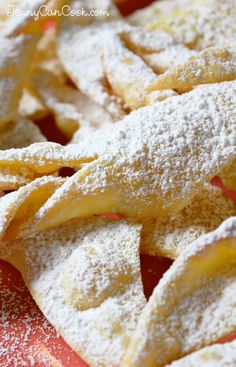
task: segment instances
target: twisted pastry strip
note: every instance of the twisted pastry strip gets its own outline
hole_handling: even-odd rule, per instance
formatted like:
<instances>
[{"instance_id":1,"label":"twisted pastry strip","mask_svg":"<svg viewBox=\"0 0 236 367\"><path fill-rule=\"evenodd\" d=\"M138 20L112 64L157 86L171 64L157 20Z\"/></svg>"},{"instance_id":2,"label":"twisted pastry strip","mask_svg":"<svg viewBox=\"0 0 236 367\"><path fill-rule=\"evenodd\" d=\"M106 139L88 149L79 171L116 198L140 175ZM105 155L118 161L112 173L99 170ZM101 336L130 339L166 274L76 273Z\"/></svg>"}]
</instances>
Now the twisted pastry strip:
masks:
<instances>
[{"instance_id":1,"label":"twisted pastry strip","mask_svg":"<svg viewBox=\"0 0 236 367\"><path fill-rule=\"evenodd\" d=\"M143 227L142 234L141 251L151 255L168 257L175 259L183 253L191 243L202 235L214 230L225 220L230 217L236 215L236 208L235 203L225 197L221 190L212 186L207 184L191 201L182 211L176 215L163 218L154 218L142 221Z\"/></svg>"},{"instance_id":2,"label":"twisted pastry strip","mask_svg":"<svg viewBox=\"0 0 236 367\"><path fill-rule=\"evenodd\" d=\"M120 99L113 95L112 91L104 72L101 57L101 52L103 40L102 34L105 29L114 29L119 28L121 22L125 25L116 7L112 0L107 0L99 3L99 9L104 10L104 14L109 14L109 16L89 17L67 17L61 20L59 26L59 31L57 37L57 50L62 65L70 78L82 93L87 96L98 105L107 111L102 118L108 119L107 113L111 114L109 119L116 121L123 117L126 113L121 103ZM88 2L86 1L79 2L71 0L70 5L75 11L80 10L81 4L88 14L92 10L97 7L97 2L92 0ZM87 128L83 129L83 134L89 131ZM92 110L96 106L92 103Z\"/></svg>"},{"instance_id":3,"label":"twisted pastry strip","mask_svg":"<svg viewBox=\"0 0 236 367\"><path fill-rule=\"evenodd\" d=\"M16 121L10 122L1 130L0 135L0 148L4 150L11 148L19 148L27 146L35 142L45 142L46 138L42 135L39 129L32 122L21 117L18 117ZM21 169L20 172L10 168L6 167L1 169L0 176L0 186L2 190L13 190L33 180L35 176L31 171L24 168Z\"/></svg>"},{"instance_id":4,"label":"twisted pastry strip","mask_svg":"<svg viewBox=\"0 0 236 367\"><path fill-rule=\"evenodd\" d=\"M21 273L28 288L44 315L71 347L77 353L93 367L118 367L125 354L129 342L136 325L139 316L146 302L143 292L140 270L139 248L140 238L140 226L121 221L114 222L97 218L82 220L73 220L61 226L33 235L26 239L1 242L0 251L0 257L14 265Z\"/></svg>"},{"instance_id":5,"label":"twisted pastry strip","mask_svg":"<svg viewBox=\"0 0 236 367\"><path fill-rule=\"evenodd\" d=\"M235 294L236 290L236 217L232 217L224 222L217 230L201 237L192 244L173 264L163 277L157 286L140 318L137 329L129 346L127 354L121 366L126 367L143 366L147 367L162 366L187 354L213 343L236 330Z\"/></svg>"},{"instance_id":6,"label":"twisted pastry strip","mask_svg":"<svg viewBox=\"0 0 236 367\"><path fill-rule=\"evenodd\" d=\"M0 168L16 170L20 167L30 169L37 175L53 172L62 167L77 167L87 162L80 171L67 180L38 213L42 227L56 224L75 217L114 212L141 218L145 216L149 218L177 213L181 209L217 174L222 172L235 160L236 150L236 113L235 109L236 97L235 91L236 87L236 82L228 82L199 88L191 92L139 110L132 113L122 121L108 128L97 132L83 140L80 144L63 147L53 143L36 144L24 149L4 151L0 152Z\"/></svg>"},{"instance_id":7,"label":"twisted pastry strip","mask_svg":"<svg viewBox=\"0 0 236 367\"><path fill-rule=\"evenodd\" d=\"M231 82L197 89L187 94L172 98L132 113L122 121L109 128L93 134L75 147L77 152L86 150L100 158L86 165L66 182L52 197L38 213L38 217L41 226L54 225L74 217L94 214L114 212L141 218L146 217L153 217L174 214L187 205L190 199L203 189L206 182L229 166L235 158L236 150L235 132L236 128L236 118L235 105L236 101L235 82Z\"/></svg>"},{"instance_id":8,"label":"twisted pastry strip","mask_svg":"<svg viewBox=\"0 0 236 367\"><path fill-rule=\"evenodd\" d=\"M199 84L214 83L236 79L236 51L225 48L212 47L188 58L188 59L185 63L177 65L168 70L157 78L153 84L148 87L150 91L170 88L177 89L190 89L194 86Z\"/></svg>"},{"instance_id":9,"label":"twisted pastry strip","mask_svg":"<svg viewBox=\"0 0 236 367\"><path fill-rule=\"evenodd\" d=\"M231 342L223 344L217 344L204 348L181 359L170 364L166 367L200 367L198 366L204 367L208 367L212 366L217 367L234 367L236 364L236 341Z\"/></svg>"},{"instance_id":10,"label":"twisted pastry strip","mask_svg":"<svg viewBox=\"0 0 236 367\"><path fill-rule=\"evenodd\" d=\"M147 26L151 30L155 31L160 30L158 31L163 31L171 35L178 43L183 44L190 48L195 48L195 44L196 44L199 36L199 32L196 27L197 21L198 23L199 12L195 11L194 7L188 6L180 8L174 9L172 13L170 9L170 14L167 14L162 17L158 17L157 21L153 19Z\"/></svg>"},{"instance_id":11,"label":"twisted pastry strip","mask_svg":"<svg viewBox=\"0 0 236 367\"><path fill-rule=\"evenodd\" d=\"M83 163L87 163L97 158L96 153L92 152L89 155L87 150L80 149L76 150L74 145L62 146L59 144L51 142L43 142L41 143L36 143L24 148L14 149L14 148L2 151L0 151L0 155L1 167L19 167L29 167L37 173L49 173L54 171L62 167L77 167Z\"/></svg>"},{"instance_id":12,"label":"twisted pastry strip","mask_svg":"<svg viewBox=\"0 0 236 367\"><path fill-rule=\"evenodd\" d=\"M176 42L173 37L169 34L163 31L151 31L144 28L126 25L123 30L120 30L119 35L124 42L128 49L137 54L141 56L149 54L158 53L172 46L176 45Z\"/></svg>"},{"instance_id":13,"label":"twisted pastry strip","mask_svg":"<svg viewBox=\"0 0 236 367\"><path fill-rule=\"evenodd\" d=\"M197 54L196 50L191 50L187 48L187 47L181 44L177 44L177 45L172 46L158 53L143 54L142 58L143 58L146 63L158 74L161 74L177 65L185 63L190 57ZM155 79L159 80L159 77Z\"/></svg>"},{"instance_id":14,"label":"twisted pastry strip","mask_svg":"<svg viewBox=\"0 0 236 367\"><path fill-rule=\"evenodd\" d=\"M131 110L139 108L167 98L176 94L173 90L169 89L152 93L148 93L145 89L151 85L155 85L156 75L151 68L149 68L141 58L128 50L120 39L115 33L110 31L104 35L103 58L104 68L109 82L115 94L122 98L123 101ZM163 42L163 48L165 43Z\"/></svg>"},{"instance_id":15,"label":"twisted pastry strip","mask_svg":"<svg viewBox=\"0 0 236 367\"><path fill-rule=\"evenodd\" d=\"M119 35L121 39L125 44L129 50L130 50L141 57L143 61L155 71L155 73L159 74L164 72L175 65L180 64L188 60L187 59L191 56L198 54L198 52L194 50L189 49L183 44L178 44L174 38L169 34L163 31L149 31L149 30L137 27L126 27ZM164 92L168 95L168 89ZM156 76L155 79L160 80Z\"/></svg>"},{"instance_id":16,"label":"twisted pastry strip","mask_svg":"<svg viewBox=\"0 0 236 367\"><path fill-rule=\"evenodd\" d=\"M45 176L34 181L14 192L7 194L0 198L0 240L5 239L14 238L24 224L25 226L38 210L53 193L58 188L64 183L65 179L47 176ZM34 228L30 228L31 234Z\"/></svg>"},{"instance_id":17,"label":"twisted pastry strip","mask_svg":"<svg viewBox=\"0 0 236 367\"><path fill-rule=\"evenodd\" d=\"M92 131L105 126L113 122L109 113L80 92L62 83L51 73L41 69L39 69L34 72L32 81L31 82L34 86L36 92L37 92L44 104L54 116L58 126L67 136L71 138L74 132L80 129L85 130L88 134L90 130Z\"/></svg>"},{"instance_id":18,"label":"twisted pastry strip","mask_svg":"<svg viewBox=\"0 0 236 367\"><path fill-rule=\"evenodd\" d=\"M19 149L11 149L3 151L0 151L1 160L0 177L0 186L1 190L14 190L34 180L47 174L57 175L60 168L65 167L78 168L83 164L91 161L96 158L96 155L83 154L81 151L77 153L73 146L65 147L55 143L47 142L49 143L36 143L25 148Z\"/></svg>"},{"instance_id":19,"label":"twisted pastry strip","mask_svg":"<svg viewBox=\"0 0 236 367\"><path fill-rule=\"evenodd\" d=\"M56 28L51 28L44 32L39 41L37 45L33 60L32 59L30 70L30 75L24 87L23 94L20 102L19 109L19 113L24 116L28 117L34 120L40 119L44 117L49 113L48 109L41 99L37 92L37 88L34 86L33 79L38 75L37 71L42 69L48 73L52 74L56 78L57 84L62 85L66 82L66 76L58 56L57 54L56 39ZM50 80L48 82L50 85Z\"/></svg>"},{"instance_id":20,"label":"twisted pastry strip","mask_svg":"<svg viewBox=\"0 0 236 367\"><path fill-rule=\"evenodd\" d=\"M20 149L11 149L0 152L1 167L0 170L0 187L7 190L14 188L17 184L16 177L20 180L18 187L45 174L56 173L57 170L63 167L80 167L81 164L89 162L97 158L96 154L89 155L86 150L83 154L82 150L78 151L72 146L73 145L65 147L55 143L48 142L46 143L37 143L33 144L28 147Z\"/></svg>"},{"instance_id":21,"label":"twisted pastry strip","mask_svg":"<svg viewBox=\"0 0 236 367\"><path fill-rule=\"evenodd\" d=\"M28 72L30 60L35 49L37 39L35 36L23 35L10 39L5 38L4 36L0 35L0 126L2 126L9 121L13 121L16 119L19 100L21 96L24 82L25 82Z\"/></svg>"},{"instance_id":22,"label":"twisted pastry strip","mask_svg":"<svg viewBox=\"0 0 236 367\"><path fill-rule=\"evenodd\" d=\"M180 1L172 5L172 9L169 2L164 1L162 5L164 9L166 5L166 14L163 13L163 16L153 18L145 25L152 30L161 30L171 34L178 43L185 45L192 49L202 50L209 47L216 46L235 45L235 32L236 28L235 21L235 17L236 13L234 0L228 0L227 2L220 0L213 1L209 0L194 0L183 5Z\"/></svg>"},{"instance_id":23,"label":"twisted pastry strip","mask_svg":"<svg viewBox=\"0 0 236 367\"><path fill-rule=\"evenodd\" d=\"M60 22L60 28L57 40L58 50L58 54L63 66L70 77L78 88L82 92L98 104L109 112L115 122L124 116L125 112L118 98L114 96L106 78L103 68L101 56L101 52L103 45L103 31L111 26L107 24L94 25L82 27L81 25L71 23L68 18ZM111 25L114 27L117 25Z\"/></svg>"},{"instance_id":24,"label":"twisted pastry strip","mask_svg":"<svg viewBox=\"0 0 236 367\"><path fill-rule=\"evenodd\" d=\"M19 116L16 121L8 123L0 133L0 149L5 150L11 148L22 148L30 145L37 142L45 142L46 138L42 134L37 126L31 121L26 119Z\"/></svg>"},{"instance_id":25,"label":"twisted pastry strip","mask_svg":"<svg viewBox=\"0 0 236 367\"><path fill-rule=\"evenodd\" d=\"M143 55L151 53L157 53L175 43L171 36L163 32L155 32L128 25L125 21L107 22L99 24L95 21L94 23L84 26L80 24L74 24L67 19L61 22L61 28L58 37L58 51L61 61L69 75L80 90L91 98L98 104L107 109L112 116L114 120L120 119L124 113L122 110L122 104L132 109L136 109L142 106L154 103L155 101L162 100L176 94L173 90L168 90L157 93L147 93L144 89L156 79L156 75L152 70L142 59Z\"/></svg>"},{"instance_id":26,"label":"twisted pastry strip","mask_svg":"<svg viewBox=\"0 0 236 367\"><path fill-rule=\"evenodd\" d=\"M156 1L145 7L137 10L127 17L128 20L130 24L137 26L146 27L150 26L150 24L157 23L157 22L160 18L164 18L169 15L174 13L179 10L180 4L179 2L170 0L166 0L160 2Z\"/></svg>"}]
</instances>

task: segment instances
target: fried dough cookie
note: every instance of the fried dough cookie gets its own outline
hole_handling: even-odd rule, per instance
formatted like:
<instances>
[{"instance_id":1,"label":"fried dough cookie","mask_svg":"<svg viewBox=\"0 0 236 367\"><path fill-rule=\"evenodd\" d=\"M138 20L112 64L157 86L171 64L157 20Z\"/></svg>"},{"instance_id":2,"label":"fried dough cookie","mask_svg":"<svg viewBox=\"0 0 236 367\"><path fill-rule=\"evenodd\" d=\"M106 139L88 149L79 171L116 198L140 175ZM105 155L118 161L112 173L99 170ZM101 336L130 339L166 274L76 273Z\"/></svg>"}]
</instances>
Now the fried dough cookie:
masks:
<instances>
[{"instance_id":1,"label":"fried dough cookie","mask_svg":"<svg viewBox=\"0 0 236 367\"><path fill-rule=\"evenodd\" d=\"M163 218L153 218L142 222L143 226L142 233L141 251L150 255L167 257L175 259L183 253L192 242L202 235L207 233L217 228L223 221L232 216L236 216L236 208L235 203L225 197L221 190L208 184L203 188L201 192L196 195L185 208L176 215Z\"/></svg>"},{"instance_id":2,"label":"fried dough cookie","mask_svg":"<svg viewBox=\"0 0 236 367\"><path fill-rule=\"evenodd\" d=\"M0 198L0 240L4 239L15 238L16 235L21 227L26 225L38 210L52 194L58 187L64 183L65 179L56 177L48 176L44 176L46 177L39 178L20 188L16 191L7 194L3 197ZM32 234L32 230L30 229L30 230Z\"/></svg>"},{"instance_id":3,"label":"fried dough cookie","mask_svg":"<svg viewBox=\"0 0 236 367\"><path fill-rule=\"evenodd\" d=\"M170 364L166 367L200 367L198 366L205 367L234 367L236 363L236 342L234 341L232 342L223 344L217 344L204 348L181 359Z\"/></svg>"},{"instance_id":4,"label":"fried dough cookie","mask_svg":"<svg viewBox=\"0 0 236 367\"><path fill-rule=\"evenodd\" d=\"M6 170L30 169L34 176L52 173L63 167L82 167L77 173L70 177L45 205L39 214L41 225L54 225L74 217L105 213L119 213L138 218L150 218L175 214L188 204L191 199L216 175L221 173L235 161L236 147L235 131L236 127L235 102L236 102L235 81L202 87L180 96L174 97L139 110L132 113L122 121L92 134L78 144L64 147L54 143L34 144L26 148L0 151L0 170Z\"/></svg>"},{"instance_id":5,"label":"fried dough cookie","mask_svg":"<svg viewBox=\"0 0 236 367\"><path fill-rule=\"evenodd\" d=\"M56 227L27 239L1 243L0 256L20 270L27 286L44 315L76 353L93 366L107 366L118 367L123 358L140 314L146 302L144 297L140 271L139 249L140 235L140 227L123 221L115 222L95 218L87 220L76 220L70 221L62 226Z\"/></svg>"},{"instance_id":6,"label":"fried dough cookie","mask_svg":"<svg viewBox=\"0 0 236 367\"><path fill-rule=\"evenodd\" d=\"M235 139L236 118L235 111L236 98L234 81L200 88L189 93L168 99L132 113L122 121L107 129L103 129L93 134L78 145L76 151L79 157L79 151L83 151L83 157L89 156L97 155L98 158L85 165L74 175L68 179L65 183L50 199L41 210L38 217L42 227L49 225L54 225L74 217L105 213L119 213L138 218L150 218L178 213L216 174L221 172L234 161L236 152ZM9 152L0 152L0 167L10 163ZM40 155L42 159L40 170L44 170L45 159L41 150ZM15 159L13 150L11 159L13 165Z\"/></svg>"},{"instance_id":7,"label":"fried dough cookie","mask_svg":"<svg viewBox=\"0 0 236 367\"><path fill-rule=\"evenodd\" d=\"M87 133L95 131L97 128L101 128L112 123L112 118L108 112L79 91L61 82L51 73L45 70L39 69L35 71L31 82L34 86L35 91L37 92L43 103L53 115L59 129L67 136L71 138L76 131L81 129Z\"/></svg>"},{"instance_id":8,"label":"fried dough cookie","mask_svg":"<svg viewBox=\"0 0 236 367\"><path fill-rule=\"evenodd\" d=\"M16 119L18 111L18 104L22 94L23 86L29 72L30 60L36 47L37 37L29 35L22 35L8 39L1 35L0 38L0 93L0 126L2 126L9 121L13 121Z\"/></svg>"},{"instance_id":9,"label":"fried dough cookie","mask_svg":"<svg viewBox=\"0 0 236 367\"><path fill-rule=\"evenodd\" d=\"M160 90L169 88L176 89L190 89L195 85L211 83L216 83L224 81L236 79L236 51L225 48L213 48L206 49L198 54L189 57L186 62L182 64L180 63L166 71L164 74L160 75L152 85L147 88L150 90Z\"/></svg>"},{"instance_id":10,"label":"fried dough cookie","mask_svg":"<svg viewBox=\"0 0 236 367\"><path fill-rule=\"evenodd\" d=\"M119 98L113 94L112 90L105 75L102 63L101 53L103 45L103 31L107 29L120 27L120 23L114 20L110 26L110 22L113 18L108 17L93 22L87 17L84 25L82 21L82 17L77 17L77 23L74 19L68 18L61 19L58 33L57 42L58 55L65 70L78 89L90 98L96 103L107 110L110 114L114 121L121 119L126 113ZM74 1L71 5L77 7ZM116 15L114 19L121 20Z\"/></svg>"},{"instance_id":11,"label":"fried dough cookie","mask_svg":"<svg viewBox=\"0 0 236 367\"><path fill-rule=\"evenodd\" d=\"M222 224L218 229L201 237L191 244L187 249L173 264L165 274L155 289L149 301L140 318L137 329L134 334L127 354L121 366L126 367L143 366L147 367L162 366L203 347L213 343L236 330L235 292L236 288L236 217L231 217Z\"/></svg>"}]
</instances>

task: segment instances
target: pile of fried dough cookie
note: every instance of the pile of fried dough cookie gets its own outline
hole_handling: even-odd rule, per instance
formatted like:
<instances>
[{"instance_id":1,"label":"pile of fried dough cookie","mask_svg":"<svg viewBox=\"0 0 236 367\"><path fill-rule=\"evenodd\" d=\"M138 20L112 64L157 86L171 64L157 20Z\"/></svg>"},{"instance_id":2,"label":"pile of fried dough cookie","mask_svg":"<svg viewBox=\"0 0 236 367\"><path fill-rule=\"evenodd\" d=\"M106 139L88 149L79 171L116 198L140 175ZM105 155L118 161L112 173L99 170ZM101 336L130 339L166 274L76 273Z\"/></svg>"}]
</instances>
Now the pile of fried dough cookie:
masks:
<instances>
[{"instance_id":1,"label":"pile of fried dough cookie","mask_svg":"<svg viewBox=\"0 0 236 367\"><path fill-rule=\"evenodd\" d=\"M187 367L236 367L236 341L220 343L221 339L236 332L236 206L220 188L212 185L212 180L218 180L226 192L235 193L236 186L236 0L161 0L124 18L111 0L49 0L17 0L15 6L17 11L9 13L6 8L12 2L6 1L0 3L0 214L0 258L12 264L20 271L31 294L44 315L74 351L92 367L156 367L160 366ZM168 257L174 261L157 285L148 301L144 295L140 269L140 254ZM48 141L35 122L48 116L54 120L57 127L68 139L66 146ZM52 18L38 11L43 6L58 16L53 17L54 26L45 27ZM74 173L68 177L62 177L61 168L71 168ZM83 7L88 16L78 14ZM64 6L66 14L59 14Z\"/></svg>"}]
</instances>

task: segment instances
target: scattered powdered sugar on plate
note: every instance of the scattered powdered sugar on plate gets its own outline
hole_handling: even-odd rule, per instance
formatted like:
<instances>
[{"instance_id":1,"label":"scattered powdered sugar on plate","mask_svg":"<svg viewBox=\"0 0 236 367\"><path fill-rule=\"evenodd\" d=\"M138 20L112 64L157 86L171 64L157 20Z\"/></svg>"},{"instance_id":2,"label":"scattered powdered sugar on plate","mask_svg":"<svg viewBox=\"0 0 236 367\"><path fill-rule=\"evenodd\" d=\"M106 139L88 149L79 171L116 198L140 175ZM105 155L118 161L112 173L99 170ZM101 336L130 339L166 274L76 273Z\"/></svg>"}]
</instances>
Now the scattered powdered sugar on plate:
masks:
<instances>
[{"instance_id":1,"label":"scattered powdered sugar on plate","mask_svg":"<svg viewBox=\"0 0 236 367\"><path fill-rule=\"evenodd\" d=\"M88 365L79 358L64 341L44 317L33 300L22 279L20 273L9 264L0 260L0 366L4 367L88 367Z\"/></svg>"},{"instance_id":2,"label":"scattered powdered sugar on plate","mask_svg":"<svg viewBox=\"0 0 236 367\"><path fill-rule=\"evenodd\" d=\"M53 339L59 343L58 336L48 322L42 315L23 283L18 272L10 268L9 265L0 262L0 335L0 366L3 367L9 366L14 367L24 367L38 366L37 359L34 355L33 350L39 343L47 345L48 341Z\"/></svg>"}]
</instances>

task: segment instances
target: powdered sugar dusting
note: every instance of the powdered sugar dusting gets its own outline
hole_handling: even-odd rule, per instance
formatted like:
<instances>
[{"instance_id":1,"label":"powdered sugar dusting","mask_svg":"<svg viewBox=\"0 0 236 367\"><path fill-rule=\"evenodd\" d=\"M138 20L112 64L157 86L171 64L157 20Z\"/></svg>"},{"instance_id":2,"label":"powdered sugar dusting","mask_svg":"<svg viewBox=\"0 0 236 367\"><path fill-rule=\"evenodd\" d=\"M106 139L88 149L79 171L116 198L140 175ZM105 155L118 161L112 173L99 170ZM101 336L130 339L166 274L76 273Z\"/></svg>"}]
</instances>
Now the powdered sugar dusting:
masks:
<instances>
[{"instance_id":1,"label":"powdered sugar dusting","mask_svg":"<svg viewBox=\"0 0 236 367\"><path fill-rule=\"evenodd\" d=\"M33 335L38 339L37 333L42 333L39 338L41 342L46 341L50 338L50 333L52 329L46 320L42 324L42 317L38 309L23 285L19 286L14 286L14 279L12 279L10 274L7 282L3 280L2 269L0 272L0 284L1 306L1 317L0 321L1 325L0 360L0 367L10 366L15 367L22 366L35 366L36 362L32 355L30 358L30 342ZM6 283L9 283L12 282L9 288ZM22 324L24 327L24 332L22 332ZM16 320L13 325L12 320ZM9 339L11 339L11 344L9 343Z\"/></svg>"},{"instance_id":2,"label":"powdered sugar dusting","mask_svg":"<svg viewBox=\"0 0 236 367\"><path fill-rule=\"evenodd\" d=\"M37 70L34 75L33 80L35 88L42 99L43 102L54 115L59 128L67 135L71 136L75 131L82 127L82 129L86 129L88 134L90 129L92 131L110 124L113 122L109 113L104 109L79 91L72 88L61 83L49 72L41 70Z\"/></svg>"},{"instance_id":3,"label":"powdered sugar dusting","mask_svg":"<svg viewBox=\"0 0 236 367\"><path fill-rule=\"evenodd\" d=\"M175 45L170 47L169 47L162 51L158 53L155 53L145 54L142 56L145 61L154 71L158 73L162 73L176 65L181 64L182 64L187 61L190 57L197 54L197 51L191 50L185 46L183 45Z\"/></svg>"},{"instance_id":4,"label":"powdered sugar dusting","mask_svg":"<svg viewBox=\"0 0 236 367\"><path fill-rule=\"evenodd\" d=\"M106 365L118 366L124 354L138 317L145 303L140 272L139 249L139 226L129 224L125 222L111 222L100 219L89 219L91 220L67 222L64 226L53 228L34 237L25 240L2 244L1 251L1 256L10 261L21 270L25 281L37 302L47 318L56 328L72 348L94 366ZM73 302L76 293L71 294L70 290L74 287L79 290L84 289L78 304ZM90 293L96 298L100 296L101 304L94 307L91 303L93 298L86 298ZM82 299L87 309L80 310ZM17 254L20 248L23 255L19 258ZM114 293L110 293L112 283L115 288ZM69 279L70 287L63 287ZM89 278L95 286L91 289ZM87 277L91 266L91 273L88 279ZM97 262L101 264L97 268Z\"/></svg>"},{"instance_id":5,"label":"powdered sugar dusting","mask_svg":"<svg viewBox=\"0 0 236 367\"><path fill-rule=\"evenodd\" d=\"M205 367L231 367L235 366L236 362L236 343L234 340L233 342L224 344L218 344L208 347L202 349L190 355L172 363L168 367L200 367L198 366Z\"/></svg>"},{"instance_id":6,"label":"powdered sugar dusting","mask_svg":"<svg viewBox=\"0 0 236 367\"><path fill-rule=\"evenodd\" d=\"M0 164L2 167L7 166L7 168L11 168L12 165L16 170L22 167L28 167L37 172L46 172L52 172L59 168L64 167L75 167L95 159L97 155L88 155L86 150L83 155L82 151L77 152L77 151L74 147L70 145L66 147L56 143L50 142L44 143L36 143L24 148L20 149L11 149L0 151Z\"/></svg>"},{"instance_id":7,"label":"powdered sugar dusting","mask_svg":"<svg viewBox=\"0 0 236 367\"><path fill-rule=\"evenodd\" d=\"M103 61L106 74L109 81L116 95L120 96L125 103L132 109L136 109L154 102L165 98L175 94L173 91L167 91L166 96L162 93L161 97L157 92L154 97L152 94L145 92L147 87L155 82L156 76L152 69L147 66L141 58L127 49L123 43L115 33L116 32L104 32Z\"/></svg>"},{"instance_id":8,"label":"powdered sugar dusting","mask_svg":"<svg viewBox=\"0 0 236 367\"><path fill-rule=\"evenodd\" d=\"M21 118L19 118L15 123L11 123L7 125L5 129L0 134L0 146L1 150L12 148L20 148L31 145L36 142L45 142L46 138L43 136L38 127L29 120Z\"/></svg>"},{"instance_id":9,"label":"powdered sugar dusting","mask_svg":"<svg viewBox=\"0 0 236 367\"><path fill-rule=\"evenodd\" d=\"M20 226L20 222L26 222L48 198L64 181L64 179L50 176L46 176L35 180L13 192L6 195L0 198L0 238L2 239L6 233L7 229L13 238L16 234L16 225ZM23 215L19 215L19 211L23 206ZM37 192L41 191L41 195L37 199ZM42 188L43 190L44 197L45 197L43 201ZM9 225L11 227L9 230Z\"/></svg>"},{"instance_id":10,"label":"powdered sugar dusting","mask_svg":"<svg viewBox=\"0 0 236 367\"><path fill-rule=\"evenodd\" d=\"M234 80L236 77L236 51L225 48L212 47L190 57L185 63L176 65L157 78L153 85L149 89L184 88L190 88L195 85L207 83L215 83L230 80Z\"/></svg>"},{"instance_id":11,"label":"powdered sugar dusting","mask_svg":"<svg viewBox=\"0 0 236 367\"><path fill-rule=\"evenodd\" d=\"M161 31L152 31L139 27L138 27L128 25L123 28L127 28L120 32L120 35L122 39L126 44L128 48L139 54L150 53L157 53L172 46L176 43L173 37L169 34L165 32Z\"/></svg>"},{"instance_id":12,"label":"powdered sugar dusting","mask_svg":"<svg viewBox=\"0 0 236 367\"><path fill-rule=\"evenodd\" d=\"M228 335L234 331L236 326L235 299L236 284L235 265L235 258L236 248L235 244L236 230L236 217L231 217L213 232L202 236L188 247L186 251L178 258L164 275L150 299L142 315L127 356L126 361L122 366L143 366L148 361L156 365L161 366L193 351L215 342L224 336Z\"/></svg>"},{"instance_id":13,"label":"powdered sugar dusting","mask_svg":"<svg viewBox=\"0 0 236 367\"><path fill-rule=\"evenodd\" d=\"M54 329L43 316L31 297L18 272L8 264L1 261L0 264L0 329L0 366L3 367L9 366L14 367L30 367L43 366L47 367L52 366L62 367L62 365L72 366L79 360L71 350L59 336ZM64 353L66 352L67 357L63 358Z\"/></svg>"},{"instance_id":14,"label":"powdered sugar dusting","mask_svg":"<svg viewBox=\"0 0 236 367\"><path fill-rule=\"evenodd\" d=\"M144 227L142 233L142 252L152 255L160 255L172 258L176 258L196 239L202 235L216 229L223 221L229 217L236 215L236 207L234 203L225 197L220 189L217 189L207 184L200 193L194 197L190 203L177 215L160 219L152 219L143 223Z\"/></svg>"},{"instance_id":15,"label":"powdered sugar dusting","mask_svg":"<svg viewBox=\"0 0 236 367\"><path fill-rule=\"evenodd\" d=\"M150 15L147 19L146 25L152 29L156 30L158 29L163 30L171 34L175 38L176 42L184 44L192 48L200 50L209 47L214 46L235 45L235 38L234 36L236 28L235 21L235 0L223 1L219 0L213 1L186 1L175 1L172 7L169 2L163 1L163 7L169 8L170 12L167 8L165 12L170 14L163 14L163 17L154 17Z\"/></svg>"},{"instance_id":16,"label":"powdered sugar dusting","mask_svg":"<svg viewBox=\"0 0 236 367\"><path fill-rule=\"evenodd\" d=\"M35 46L36 39L34 36L26 35L21 35L12 39L4 38L1 34L0 41L0 75L1 79L0 86L0 96L1 100L0 117L0 122L2 124L15 119L17 114L18 103L22 93L23 84L26 78L31 56Z\"/></svg>"},{"instance_id":17,"label":"powdered sugar dusting","mask_svg":"<svg viewBox=\"0 0 236 367\"><path fill-rule=\"evenodd\" d=\"M98 212L94 199L93 203L94 213L89 206L89 214L114 212L139 217L154 217L158 215L172 214L180 210L197 192L201 191L205 183L209 182L214 175L219 173L235 159L236 149L235 143L236 125L235 102L236 104L235 82L229 82L199 88L187 94L177 96L133 112L122 121L109 128L96 132L79 144L76 149L86 151L91 154L98 155L98 159L84 167L67 181L52 197L40 211L39 216L48 224L50 220L85 215L81 198L101 194ZM113 192L111 201L103 200L105 193Z\"/></svg>"},{"instance_id":18,"label":"powdered sugar dusting","mask_svg":"<svg viewBox=\"0 0 236 367\"><path fill-rule=\"evenodd\" d=\"M125 114L119 99L113 95L105 76L102 64L101 56L101 52L103 45L103 38L102 31L108 27L116 27L116 25L111 25L107 24L101 25L94 25L83 27L63 21L61 27L58 38L58 53L61 61L66 70L74 82L81 91L88 96L98 104L107 109L108 112L112 115L114 120L118 120Z\"/></svg>"}]
</instances>

